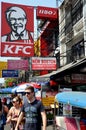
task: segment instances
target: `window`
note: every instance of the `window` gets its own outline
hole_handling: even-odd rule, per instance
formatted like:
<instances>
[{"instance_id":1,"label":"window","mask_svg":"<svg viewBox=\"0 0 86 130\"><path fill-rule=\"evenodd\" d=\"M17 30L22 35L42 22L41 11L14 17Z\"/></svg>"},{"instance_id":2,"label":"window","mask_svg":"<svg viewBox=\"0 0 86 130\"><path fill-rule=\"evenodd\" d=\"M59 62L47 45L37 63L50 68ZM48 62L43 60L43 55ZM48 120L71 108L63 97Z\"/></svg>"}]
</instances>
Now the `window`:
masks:
<instances>
[{"instance_id":1,"label":"window","mask_svg":"<svg viewBox=\"0 0 86 130\"><path fill-rule=\"evenodd\" d=\"M84 57L85 54L84 49L84 41L80 41L80 42L74 45L74 47L73 45L71 50L72 52L72 60L74 61L79 59L83 57Z\"/></svg>"},{"instance_id":2,"label":"window","mask_svg":"<svg viewBox=\"0 0 86 130\"><path fill-rule=\"evenodd\" d=\"M83 7L82 0L80 1L74 6L72 4L72 23L73 25L77 23L76 22L80 20L82 18L83 14L82 11L83 13L82 9Z\"/></svg>"}]
</instances>

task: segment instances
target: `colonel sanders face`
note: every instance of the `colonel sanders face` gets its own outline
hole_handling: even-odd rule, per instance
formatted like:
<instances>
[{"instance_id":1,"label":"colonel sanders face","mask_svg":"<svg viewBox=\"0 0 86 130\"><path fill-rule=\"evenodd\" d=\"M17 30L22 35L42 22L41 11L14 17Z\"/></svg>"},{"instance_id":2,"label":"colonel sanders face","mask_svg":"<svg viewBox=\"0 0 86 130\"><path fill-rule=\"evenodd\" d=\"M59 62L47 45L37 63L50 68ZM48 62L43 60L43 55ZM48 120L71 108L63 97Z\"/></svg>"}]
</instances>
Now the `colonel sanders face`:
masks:
<instances>
[{"instance_id":1,"label":"colonel sanders face","mask_svg":"<svg viewBox=\"0 0 86 130\"><path fill-rule=\"evenodd\" d=\"M25 30L27 19L26 18L26 14L24 10L18 7L12 7L8 9L7 12L7 20L12 30L13 31L18 34L20 34Z\"/></svg>"}]
</instances>

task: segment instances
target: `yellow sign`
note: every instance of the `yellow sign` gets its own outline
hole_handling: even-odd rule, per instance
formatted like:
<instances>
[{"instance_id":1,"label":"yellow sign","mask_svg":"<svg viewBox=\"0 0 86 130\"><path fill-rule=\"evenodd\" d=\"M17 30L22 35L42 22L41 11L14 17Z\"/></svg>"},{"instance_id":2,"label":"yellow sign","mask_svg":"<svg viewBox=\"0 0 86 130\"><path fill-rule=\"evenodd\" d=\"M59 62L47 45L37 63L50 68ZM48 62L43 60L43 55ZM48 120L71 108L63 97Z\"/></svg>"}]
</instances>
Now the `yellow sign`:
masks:
<instances>
[{"instance_id":1,"label":"yellow sign","mask_svg":"<svg viewBox=\"0 0 86 130\"><path fill-rule=\"evenodd\" d=\"M44 97L43 99L42 97L42 102L44 106L49 107L52 105L50 104L54 104L54 98L56 97Z\"/></svg>"},{"instance_id":2,"label":"yellow sign","mask_svg":"<svg viewBox=\"0 0 86 130\"><path fill-rule=\"evenodd\" d=\"M1 62L0 60L0 70L8 69L7 68L7 62Z\"/></svg>"},{"instance_id":3,"label":"yellow sign","mask_svg":"<svg viewBox=\"0 0 86 130\"><path fill-rule=\"evenodd\" d=\"M34 51L36 56L40 56L40 39L37 39L37 41L35 41L34 46Z\"/></svg>"},{"instance_id":4,"label":"yellow sign","mask_svg":"<svg viewBox=\"0 0 86 130\"><path fill-rule=\"evenodd\" d=\"M0 69L0 78L2 78L2 71Z\"/></svg>"},{"instance_id":5,"label":"yellow sign","mask_svg":"<svg viewBox=\"0 0 86 130\"><path fill-rule=\"evenodd\" d=\"M7 62L1 62L0 60L0 78L2 78L2 70L6 70L7 68Z\"/></svg>"}]
</instances>

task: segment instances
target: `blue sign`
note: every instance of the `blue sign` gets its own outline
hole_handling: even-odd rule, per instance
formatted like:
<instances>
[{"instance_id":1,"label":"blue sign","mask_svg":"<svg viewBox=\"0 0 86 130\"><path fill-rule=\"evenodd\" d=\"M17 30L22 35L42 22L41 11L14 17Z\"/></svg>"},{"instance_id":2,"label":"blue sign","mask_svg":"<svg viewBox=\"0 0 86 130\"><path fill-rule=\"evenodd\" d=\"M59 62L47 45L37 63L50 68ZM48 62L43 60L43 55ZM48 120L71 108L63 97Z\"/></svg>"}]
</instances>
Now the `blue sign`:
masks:
<instances>
[{"instance_id":1,"label":"blue sign","mask_svg":"<svg viewBox=\"0 0 86 130\"><path fill-rule=\"evenodd\" d=\"M18 77L18 70L2 70L2 75L3 79L5 77L16 77L14 78Z\"/></svg>"}]
</instances>

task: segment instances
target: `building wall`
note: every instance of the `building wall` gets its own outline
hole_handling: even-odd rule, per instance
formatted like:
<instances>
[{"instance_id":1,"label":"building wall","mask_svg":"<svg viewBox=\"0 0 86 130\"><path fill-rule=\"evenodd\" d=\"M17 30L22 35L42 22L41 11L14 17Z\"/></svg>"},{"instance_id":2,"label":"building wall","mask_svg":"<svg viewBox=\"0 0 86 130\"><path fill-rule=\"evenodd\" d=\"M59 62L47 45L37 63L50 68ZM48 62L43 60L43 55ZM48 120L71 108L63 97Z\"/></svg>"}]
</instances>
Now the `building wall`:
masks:
<instances>
[{"instance_id":1,"label":"building wall","mask_svg":"<svg viewBox=\"0 0 86 130\"><path fill-rule=\"evenodd\" d=\"M84 57L85 56L84 47L84 33L83 26L84 28L83 23L83 1L81 0L64 0L64 1L60 7L59 10L59 39L61 44L60 45L60 65L63 66L69 63L75 61L73 60L78 60Z\"/></svg>"}]
</instances>

